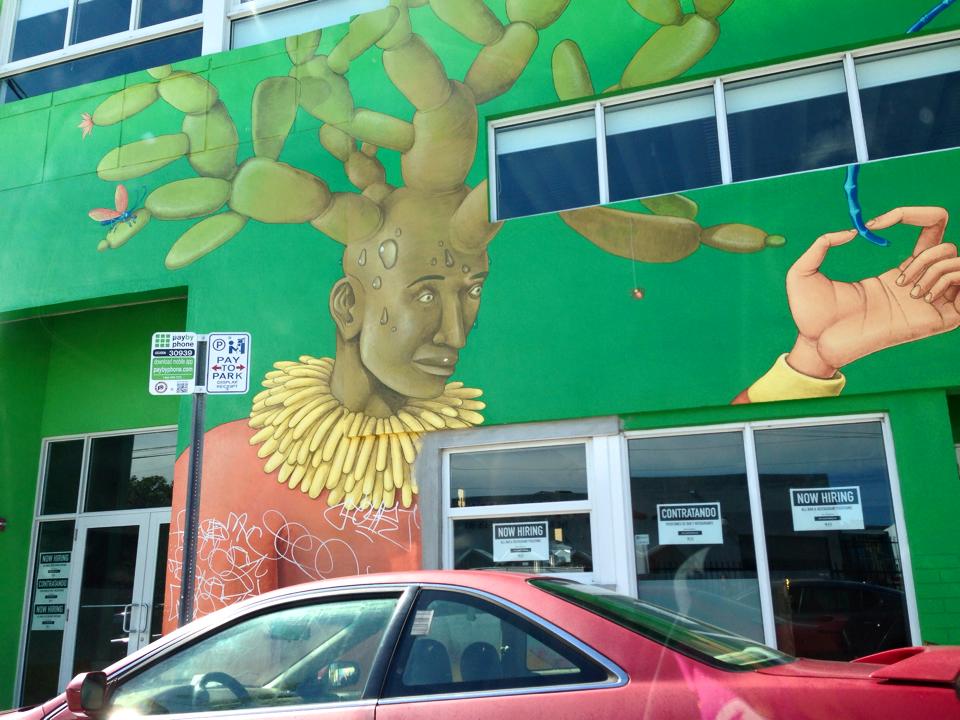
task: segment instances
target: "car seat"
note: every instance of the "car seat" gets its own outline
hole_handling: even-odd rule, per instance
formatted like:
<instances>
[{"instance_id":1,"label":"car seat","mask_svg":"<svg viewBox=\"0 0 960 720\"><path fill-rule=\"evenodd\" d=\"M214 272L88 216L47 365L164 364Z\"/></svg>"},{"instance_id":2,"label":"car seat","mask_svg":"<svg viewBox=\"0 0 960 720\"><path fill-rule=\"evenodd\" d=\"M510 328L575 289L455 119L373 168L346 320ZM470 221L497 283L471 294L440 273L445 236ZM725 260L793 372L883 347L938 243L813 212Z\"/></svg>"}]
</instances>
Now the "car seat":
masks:
<instances>
[{"instance_id":1,"label":"car seat","mask_svg":"<svg viewBox=\"0 0 960 720\"><path fill-rule=\"evenodd\" d=\"M478 641L467 646L462 653L460 660L460 672L462 680L466 682L498 680L502 678L502 668L498 650L491 644L486 642Z\"/></svg>"},{"instance_id":2,"label":"car seat","mask_svg":"<svg viewBox=\"0 0 960 720\"><path fill-rule=\"evenodd\" d=\"M453 682L450 658L446 647L438 641L428 638L420 637L415 640L411 648L402 677L403 684L408 687L414 686L431 686L447 684ZM429 690L425 687L424 692Z\"/></svg>"}]
</instances>

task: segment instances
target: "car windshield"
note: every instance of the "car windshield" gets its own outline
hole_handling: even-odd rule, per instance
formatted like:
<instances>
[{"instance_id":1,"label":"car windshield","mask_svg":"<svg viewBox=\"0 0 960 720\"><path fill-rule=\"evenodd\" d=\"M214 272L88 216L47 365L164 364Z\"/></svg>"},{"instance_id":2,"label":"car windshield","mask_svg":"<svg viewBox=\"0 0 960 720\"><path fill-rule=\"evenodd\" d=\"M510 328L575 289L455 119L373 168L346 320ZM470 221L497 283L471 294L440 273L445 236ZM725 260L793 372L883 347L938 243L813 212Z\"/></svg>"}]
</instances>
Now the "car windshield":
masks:
<instances>
[{"instance_id":1,"label":"car windshield","mask_svg":"<svg viewBox=\"0 0 960 720\"><path fill-rule=\"evenodd\" d=\"M748 670L791 662L795 658L749 639L645 601L619 594L599 586L581 584L561 579L536 578L530 581L532 585L612 621L637 633L711 665L729 670Z\"/></svg>"}]
</instances>

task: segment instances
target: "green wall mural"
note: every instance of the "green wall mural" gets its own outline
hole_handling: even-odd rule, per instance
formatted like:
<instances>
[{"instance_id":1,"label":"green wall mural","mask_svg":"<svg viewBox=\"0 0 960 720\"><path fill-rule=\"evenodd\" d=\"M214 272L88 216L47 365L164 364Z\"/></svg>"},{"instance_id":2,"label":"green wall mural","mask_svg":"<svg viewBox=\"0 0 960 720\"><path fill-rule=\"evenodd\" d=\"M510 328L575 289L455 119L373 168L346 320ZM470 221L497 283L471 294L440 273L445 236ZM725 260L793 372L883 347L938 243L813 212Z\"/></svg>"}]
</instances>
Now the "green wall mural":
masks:
<instances>
[{"instance_id":1,"label":"green wall mural","mask_svg":"<svg viewBox=\"0 0 960 720\"><path fill-rule=\"evenodd\" d=\"M203 517L239 543L252 527L266 530L262 544L249 549L258 590L298 578L415 564L418 550L417 487L410 471L423 433L436 429L604 415L719 408L730 403L944 388L957 385L957 264L945 217L959 207L955 191L940 180L956 171L957 150L864 164L858 189L864 213L892 247L875 247L852 232L842 168L701 189L684 194L492 223L487 208L485 121L504 115L897 38L930 9L928 1L771 4L762 0L640 1L595 4L557 0L492 2L398 0L347 25L62 92L0 111L3 127L35 141L12 149L0 185L13 241L0 270L51 280L42 286L16 281L4 291L3 313L110 295L188 287L187 330L250 330L262 393L210 403ZM290 537L308 525L309 556L279 553L269 538ZM216 588L221 576L207 567L208 609L235 597ZM932 20L925 33L957 26L950 10ZM37 252L37 228L49 245Z\"/></svg>"}]
</instances>

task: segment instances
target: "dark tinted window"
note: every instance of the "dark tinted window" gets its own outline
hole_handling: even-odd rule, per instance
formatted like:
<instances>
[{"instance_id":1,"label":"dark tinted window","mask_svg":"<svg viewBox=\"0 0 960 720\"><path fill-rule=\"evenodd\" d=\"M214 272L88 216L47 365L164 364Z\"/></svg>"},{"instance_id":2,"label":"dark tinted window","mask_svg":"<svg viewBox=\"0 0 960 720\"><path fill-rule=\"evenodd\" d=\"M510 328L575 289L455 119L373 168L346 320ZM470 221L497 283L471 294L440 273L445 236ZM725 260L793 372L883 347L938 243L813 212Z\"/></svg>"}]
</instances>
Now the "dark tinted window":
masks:
<instances>
[{"instance_id":1,"label":"dark tinted window","mask_svg":"<svg viewBox=\"0 0 960 720\"><path fill-rule=\"evenodd\" d=\"M895 518L881 424L874 422L758 430L754 435L779 648L796 655L826 659L849 659L909 644L907 611ZM866 595L872 598L865 608L862 598Z\"/></svg>"},{"instance_id":2,"label":"dark tinted window","mask_svg":"<svg viewBox=\"0 0 960 720\"><path fill-rule=\"evenodd\" d=\"M202 9L202 0L147 0L142 2L140 14L140 27L145 27L200 13Z\"/></svg>"},{"instance_id":3,"label":"dark tinted window","mask_svg":"<svg viewBox=\"0 0 960 720\"><path fill-rule=\"evenodd\" d=\"M94 438L91 442L91 455L84 512L112 510L169 506L171 502L176 431L111 436Z\"/></svg>"},{"instance_id":4,"label":"dark tinted window","mask_svg":"<svg viewBox=\"0 0 960 720\"><path fill-rule=\"evenodd\" d=\"M77 511L77 497L81 474L84 442L82 439L52 442L48 446L47 463L45 473L41 514L73 513Z\"/></svg>"},{"instance_id":5,"label":"dark tinted window","mask_svg":"<svg viewBox=\"0 0 960 720\"><path fill-rule=\"evenodd\" d=\"M593 111L569 116L561 120L553 118L542 123L532 123L497 131L497 214L500 219L599 204L599 192L595 124Z\"/></svg>"},{"instance_id":6,"label":"dark tinted window","mask_svg":"<svg viewBox=\"0 0 960 720\"><path fill-rule=\"evenodd\" d=\"M40 3L21 0L14 33L11 62L60 49L64 46L69 0L53 0L52 2Z\"/></svg>"},{"instance_id":7,"label":"dark tinted window","mask_svg":"<svg viewBox=\"0 0 960 720\"><path fill-rule=\"evenodd\" d=\"M836 66L826 70L806 71L728 85L726 92L727 119L734 181L765 177L857 162L851 121L842 68Z\"/></svg>"},{"instance_id":8,"label":"dark tinted window","mask_svg":"<svg viewBox=\"0 0 960 720\"><path fill-rule=\"evenodd\" d=\"M470 507L533 502L549 502L586 500L587 494L586 452L583 444L474 452L452 453L449 460L450 469L451 507Z\"/></svg>"},{"instance_id":9,"label":"dark tinted window","mask_svg":"<svg viewBox=\"0 0 960 720\"><path fill-rule=\"evenodd\" d=\"M760 642L764 640L743 438L741 431L629 439L630 482L638 597Z\"/></svg>"},{"instance_id":10,"label":"dark tinted window","mask_svg":"<svg viewBox=\"0 0 960 720\"><path fill-rule=\"evenodd\" d=\"M664 98L608 109L605 118L610 201L662 194L721 183L721 176L717 130L712 91L708 91L676 97Z\"/></svg>"},{"instance_id":11,"label":"dark tinted window","mask_svg":"<svg viewBox=\"0 0 960 720\"><path fill-rule=\"evenodd\" d=\"M86 0L76 4L70 43L74 44L128 30L130 26L131 0Z\"/></svg>"},{"instance_id":12,"label":"dark tinted window","mask_svg":"<svg viewBox=\"0 0 960 720\"><path fill-rule=\"evenodd\" d=\"M196 30L77 59L8 77L0 81L0 102L6 103L135 71L199 56L201 52L201 30Z\"/></svg>"},{"instance_id":13,"label":"dark tinted window","mask_svg":"<svg viewBox=\"0 0 960 720\"><path fill-rule=\"evenodd\" d=\"M960 46L950 46L925 52L905 54L858 62L857 67L861 104L869 155L873 159L960 146Z\"/></svg>"},{"instance_id":14,"label":"dark tinted window","mask_svg":"<svg viewBox=\"0 0 960 720\"><path fill-rule=\"evenodd\" d=\"M432 590L422 592L403 632L393 665L389 671L385 696L406 696L593 683L605 681L611 676L603 666L543 628L503 607L471 595Z\"/></svg>"}]
</instances>

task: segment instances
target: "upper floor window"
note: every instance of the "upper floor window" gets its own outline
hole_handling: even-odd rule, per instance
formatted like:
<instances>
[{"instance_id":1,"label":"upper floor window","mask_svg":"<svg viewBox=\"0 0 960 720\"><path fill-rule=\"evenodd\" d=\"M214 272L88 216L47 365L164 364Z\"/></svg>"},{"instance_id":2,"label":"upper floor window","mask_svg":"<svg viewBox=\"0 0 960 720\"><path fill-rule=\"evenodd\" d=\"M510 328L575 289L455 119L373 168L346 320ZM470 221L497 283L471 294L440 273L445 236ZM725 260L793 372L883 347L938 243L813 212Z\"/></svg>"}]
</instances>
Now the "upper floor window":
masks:
<instances>
[{"instance_id":1,"label":"upper floor window","mask_svg":"<svg viewBox=\"0 0 960 720\"><path fill-rule=\"evenodd\" d=\"M385 7L388 0L264 0L241 2L237 0L18 0L10 0L0 13L0 104L225 50L257 44L314 29L347 22L354 15Z\"/></svg>"},{"instance_id":2,"label":"upper floor window","mask_svg":"<svg viewBox=\"0 0 960 720\"><path fill-rule=\"evenodd\" d=\"M811 71L804 71L730 84L725 89L727 120L733 181L746 180L857 162L851 118L842 66L838 63Z\"/></svg>"},{"instance_id":3,"label":"upper floor window","mask_svg":"<svg viewBox=\"0 0 960 720\"><path fill-rule=\"evenodd\" d=\"M940 45L892 53L838 56L808 60L805 67L782 72L754 71L726 80L705 80L639 94L634 100L620 96L568 109L551 117L501 119L492 123L493 147L490 166L493 215L498 220L683 191L707 186L850 164L880 158L960 146L960 44Z\"/></svg>"},{"instance_id":4,"label":"upper floor window","mask_svg":"<svg viewBox=\"0 0 960 720\"><path fill-rule=\"evenodd\" d=\"M296 4L273 2L278 8L272 9L269 3L234 0L235 11L239 15L231 23L231 48L240 48L300 33L311 28L325 27L348 22L352 16L386 7L388 0L310 0Z\"/></svg>"},{"instance_id":5,"label":"upper floor window","mask_svg":"<svg viewBox=\"0 0 960 720\"><path fill-rule=\"evenodd\" d=\"M960 45L951 45L924 52L896 53L858 63L857 74L866 139L870 158L878 158L922 152L960 146Z\"/></svg>"},{"instance_id":6,"label":"upper floor window","mask_svg":"<svg viewBox=\"0 0 960 720\"><path fill-rule=\"evenodd\" d=\"M203 0L151 0L147 2L134 2L130 0L21 0L18 4L9 61L15 61L40 55L90 40L147 27L201 13Z\"/></svg>"}]
</instances>

